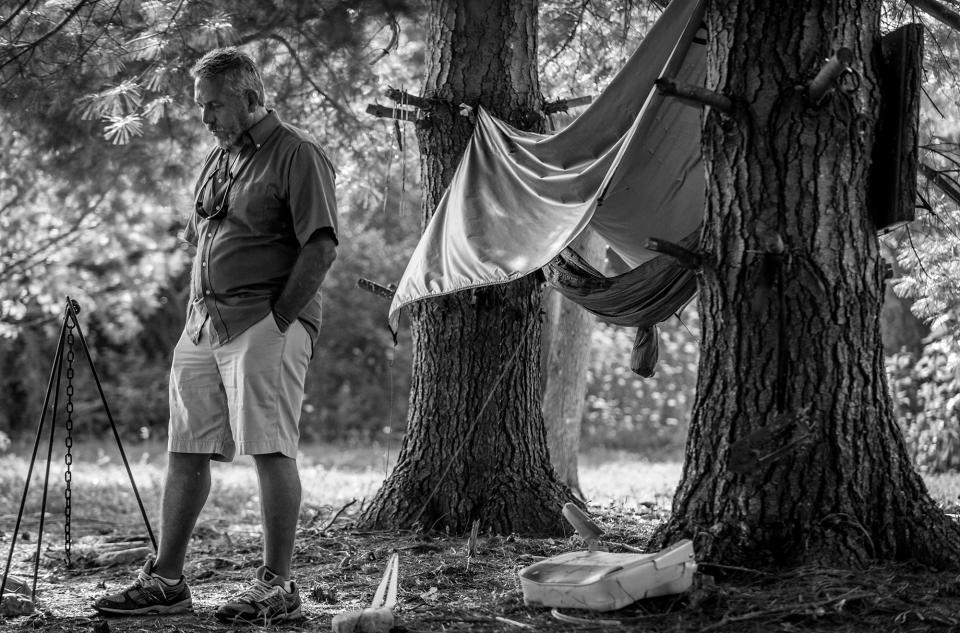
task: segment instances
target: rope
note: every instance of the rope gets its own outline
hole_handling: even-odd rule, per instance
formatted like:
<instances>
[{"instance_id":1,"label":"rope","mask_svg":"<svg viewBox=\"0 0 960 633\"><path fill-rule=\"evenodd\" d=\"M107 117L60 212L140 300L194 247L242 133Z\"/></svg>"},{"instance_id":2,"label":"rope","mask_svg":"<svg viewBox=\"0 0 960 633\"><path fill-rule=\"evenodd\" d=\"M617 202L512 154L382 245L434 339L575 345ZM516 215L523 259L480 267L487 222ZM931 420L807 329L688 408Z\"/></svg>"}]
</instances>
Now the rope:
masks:
<instances>
[{"instance_id":1,"label":"rope","mask_svg":"<svg viewBox=\"0 0 960 633\"><path fill-rule=\"evenodd\" d=\"M510 358L497 377L481 407L471 422L461 442L457 447L433 489L427 497L413 520L414 525L418 522L425 511L429 503L436 494L460 453L466 445L486 408L489 404L501 381L518 357L520 350L522 346L518 344ZM528 337L536 321L532 319L524 333L523 338Z\"/></svg>"},{"instance_id":2,"label":"rope","mask_svg":"<svg viewBox=\"0 0 960 633\"><path fill-rule=\"evenodd\" d=\"M786 406L787 376L788 365L787 350L788 344L787 337L785 283L783 267L786 265L781 256L776 262L777 269L776 273L777 299L777 339L775 393L775 404L779 414L784 413Z\"/></svg>"},{"instance_id":3,"label":"rope","mask_svg":"<svg viewBox=\"0 0 960 633\"><path fill-rule=\"evenodd\" d=\"M390 452L393 434L393 427L395 415L394 375L395 365L395 354L392 354L388 362L388 395L389 401L387 427L390 431L387 435L387 447L385 455L385 480L389 475L389 468Z\"/></svg>"},{"instance_id":4,"label":"rope","mask_svg":"<svg viewBox=\"0 0 960 633\"><path fill-rule=\"evenodd\" d=\"M393 151L387 151L387 165L385 170L383 191L382 196L381 213L385 214L387 209L387 205L389 197L390 181L390 174L393 162Z\"/></svg>"}]
</instances>

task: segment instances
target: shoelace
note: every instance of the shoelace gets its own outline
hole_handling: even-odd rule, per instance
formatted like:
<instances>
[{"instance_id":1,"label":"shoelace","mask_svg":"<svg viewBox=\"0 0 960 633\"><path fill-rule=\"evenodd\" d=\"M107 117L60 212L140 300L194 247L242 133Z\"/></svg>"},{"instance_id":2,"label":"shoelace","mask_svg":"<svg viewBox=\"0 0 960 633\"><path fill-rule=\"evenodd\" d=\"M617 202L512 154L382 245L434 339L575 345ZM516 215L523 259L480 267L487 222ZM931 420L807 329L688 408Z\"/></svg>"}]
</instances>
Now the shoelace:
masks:
<instances>
[{"instance_id":1,"label":"shoelace","mask_svg":"<svg viewBox=\"0 0 960 633\"><path fill-rule=\"evenodd\" d=\"M251 602L262 601L266 599L276 590L281 588L271 585L258 578L253 580L253 584L242 591L236 597L237 600L247 600Z\"/></svg>"},{"instance_id":2,"label":"shoelace","mask_svg":"<svg viewBox=\"0 0 960 633\"><path fill-rule=\"evenodd\" d=\"M135 584L143 591L148 591L154 588L160 591L161 595L166 599L168 586L163 582L158 579L153 577L141 570L140 570Z\"/></svg>"}]
</instances>

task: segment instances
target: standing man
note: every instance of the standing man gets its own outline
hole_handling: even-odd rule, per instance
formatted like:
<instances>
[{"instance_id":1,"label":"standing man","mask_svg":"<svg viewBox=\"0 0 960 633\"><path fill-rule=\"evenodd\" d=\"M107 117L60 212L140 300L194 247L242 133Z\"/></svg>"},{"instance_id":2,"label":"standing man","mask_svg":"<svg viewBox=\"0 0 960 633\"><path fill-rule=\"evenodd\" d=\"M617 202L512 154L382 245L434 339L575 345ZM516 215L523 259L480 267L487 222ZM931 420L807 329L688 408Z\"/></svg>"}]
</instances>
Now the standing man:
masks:
<instances>
[{"instance_id":1,"label":"standing man","mask_svg":"<svg viewBox=\"0 0 960 633\"><path fill-rule=\"evenodd\" d=\"M253 59L235 48L224 48L207 53L193 68L196 104L203 122L218 143L205 160L195 187L195 209L183 237L196 247L185 329L174 351L170 380L169 460L162 501L161 536L157 558L148 560L129 589L97 599L94 607L104 615L185 613L193 607L183 570L188 542L210 489L210 460L231 461L236 453L253 455L259 482L263 533L263 563L247 588L217 610L217 618L227 622L243 620L263 624L301 618L301 600L290 571L302 489L296 462L305 378L321 321L320 285L336 256L337 230L333 166L309 134L283 122L265 106L263 82Z\"/></svg>"}]
</instances>

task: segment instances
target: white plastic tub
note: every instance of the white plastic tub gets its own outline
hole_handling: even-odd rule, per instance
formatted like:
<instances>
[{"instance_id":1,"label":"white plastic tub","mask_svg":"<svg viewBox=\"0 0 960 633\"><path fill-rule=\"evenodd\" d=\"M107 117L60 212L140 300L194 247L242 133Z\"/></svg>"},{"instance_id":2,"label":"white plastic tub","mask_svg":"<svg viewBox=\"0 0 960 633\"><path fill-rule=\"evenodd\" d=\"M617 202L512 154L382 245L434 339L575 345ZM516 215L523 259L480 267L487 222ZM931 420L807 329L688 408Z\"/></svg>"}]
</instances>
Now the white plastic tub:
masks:
<instances>
[{"instance_id":1,"label":"white plastic tub","mask_svg":"<svg viewBox=\"0 0 960 633\"><path fill-rule=\"evenodd\" d=\"M525 604L534 606L559 607L605 611L616 610L640 599L680 593L689 589L697 566L694 557L692 541L683 540L668 548L651 554L615 553L599 551L577 551L555 556L526 567L519 572Z\"/></svg>"}]
</instances>

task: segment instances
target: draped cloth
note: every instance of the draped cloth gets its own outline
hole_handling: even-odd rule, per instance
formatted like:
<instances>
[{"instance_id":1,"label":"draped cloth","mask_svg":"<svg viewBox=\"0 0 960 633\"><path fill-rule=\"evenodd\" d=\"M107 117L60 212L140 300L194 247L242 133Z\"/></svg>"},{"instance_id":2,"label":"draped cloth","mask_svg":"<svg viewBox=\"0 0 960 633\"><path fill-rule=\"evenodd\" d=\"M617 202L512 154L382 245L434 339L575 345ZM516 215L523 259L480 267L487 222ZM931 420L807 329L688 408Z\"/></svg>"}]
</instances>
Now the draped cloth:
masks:
<instances>
[{"instance_id":1,"label":"draped cloth","mask_svg":"<svg viewBox=\"0 0 960 633\"><path fill-rule=\"evenodd\" d=\"M626 264L647 272L629 278L633 293L647 293L646 298L633 296L632 318L626 318L615 305L594 306L594 313L628 326L660 321L670 314L665 296L678 303L678 289L691 287L692 275L659 257L644 246L650 236L681 243L697 231L704 208L704 180L700 148L700 110L658 93L653 82L662 75L682 83L702 85L705 73L703 40L697 37L703 14L703 0L673 0L609 86L576 120L554 136L519 131L480 108L477 125L458 168L399 281L388 316L395 332L402 307L419 299L512 281L545 267L589 225ZM556 265L544 272L571 299L582 293L584 282L573 280L565 292ZM577 267L568 266L566 280L571 280ZM605 289L619 285L616 277Z\"/></svg>"},{"instance_id":2,"label":"draped cloth","mask_svg":"<svg viewBox=\"0 0 960 633\"><path fill-rule=\"evenodd\" d=\"M567 298L611 324L638 327L629 365L635 373L645 377L653 376L658 356L659 339L656 325L681 310L696 292L697 284L694 272L681 266L671 258L659 256L615 277L606 277L569 247L562 252L543 269L548 282ZM679 244L686 248L692 248L700 236L697 230Z\"/></svg>"}]
</instances>

